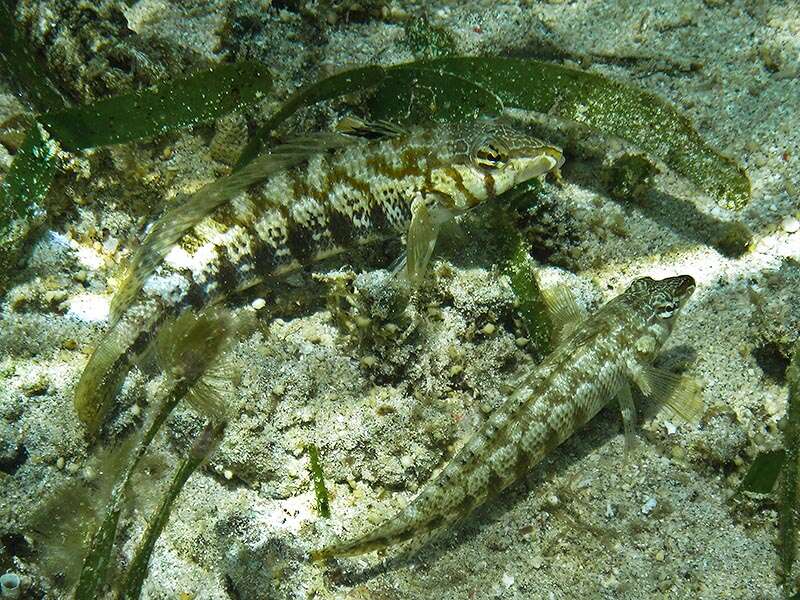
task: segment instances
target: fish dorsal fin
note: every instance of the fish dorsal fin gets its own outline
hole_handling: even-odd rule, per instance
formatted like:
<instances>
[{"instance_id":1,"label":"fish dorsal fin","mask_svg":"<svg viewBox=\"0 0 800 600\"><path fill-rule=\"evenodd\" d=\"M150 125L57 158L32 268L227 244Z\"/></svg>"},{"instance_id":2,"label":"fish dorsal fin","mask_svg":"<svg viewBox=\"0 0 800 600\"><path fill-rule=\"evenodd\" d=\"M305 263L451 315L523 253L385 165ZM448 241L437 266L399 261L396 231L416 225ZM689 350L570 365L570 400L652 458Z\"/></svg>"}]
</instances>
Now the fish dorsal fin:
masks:
<instances>
[{"instance_id":1,"label":"fish dorsal fin","mask_svg":"<svg viewBox=\"0 0 800 600\"><path fill-rule=\"evenodd\" d=\"M338 133L323 133L313 136L296 137L264 154L258 156L239 170L208 184L190 196L179 205L169 209L154 223L141 246L131 260L125 279L111 303L111 324L116 323L140 292L146 280L177 241L188 231L219 206L232 199L249 187L280 171L299 165L314 155L338 149L356 143L353 138Z\"/></svg>"},{"instance_id":2,"label":"fish dorsal fin","mask_svg":"<svg viewBox=\"0 0 800 600\"><path fill-rule=\"evenodd\" d=\"M542 297L545 303L552 324L555 342L559 343L569 336L586 317L586 313L577 303L570 289L565 284L559 284L552 287L542 290Z\"/></svg>"},{"instance_id":3,"label":"fish dorsal fin","mask_svg":"<svg viewBox=\"0 0 800 600\"><path fill-rule=\"evenodd\" d=\"M351 136L355 136L370 139L380 139L390 137L395 137L407 134L407 130L397 124L384 120L368 121L352 116L348 116L341 120L336 126L336 131Z\"/></svg>"}]
</instances>

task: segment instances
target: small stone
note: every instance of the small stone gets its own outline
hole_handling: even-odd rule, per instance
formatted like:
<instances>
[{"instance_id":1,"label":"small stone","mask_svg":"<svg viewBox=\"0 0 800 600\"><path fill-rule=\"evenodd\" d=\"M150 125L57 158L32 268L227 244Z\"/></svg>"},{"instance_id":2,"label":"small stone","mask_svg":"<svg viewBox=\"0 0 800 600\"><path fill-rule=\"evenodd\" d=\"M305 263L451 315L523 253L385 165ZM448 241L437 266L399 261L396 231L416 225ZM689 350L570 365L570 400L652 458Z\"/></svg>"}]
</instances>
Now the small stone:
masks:
<instances>
[{"instance_id":1,"label":"small stone","mask_svg":"<svg viewBox=\"0 0 800 600\"><path fill-rule=\"evenodd\" d=\"M655 556L655 560L659 562L661 562L664 560L665 556L664 552L662 550L658 550Z\"/></svg>"},{"instance_id":2,"label":"small stone","mask_svg":"<svg viewBox=\"0 0 800 600\"><path fill-rule=\"evenodd\" d=\"M103 243L103 248L106 252L110 254L114 254L117 250L120 244L120 240L110 235Z\"/></svg>"},{"instance_id":3,"label":"small stone","mask_svg":"<svg viewBox=\"0 0 800 600\"><path fill-rule=\"evenodd\" d=\"M787 216L782 219L781 226L784 232L789 233L794 233L800 230L800 220L792 216Z\"/></svg>"},{"instance_id":4,"label":"small stone","mask_svg":"<svg viewBox=\"0 0 800 600\"><path fill-rule=\"evenodd\" d=\"M509 588L514 585L515 579L515 578L509 574L505 573L502 577L502 584L505 588Z\"/></svg>"},{"instance_id":5,"label":"small stone","mask_svg":"<svg viewBox=\"0 0 800 600\"><path fill-rule=\"evenodd\" d=\"M372 355L365 355L361 360L362 365L368 368L374 367L377 363L377 358Z\"/></svg>"},{"instance_id":6,"label":"small stone","mask_svg":"<svg viewBox=\"0 0 800 600\"><path fill-rule=\"evenodd\" d=\"M517 347L521 348L527 345L529 342L528 338L522 337L517 337L515 340L515 345L516 343Z\"/></svg>"},{"instance_id":7,"label":"small stone","mask_svg":"<svg viewBox=\"0 0 800 600\"><path fill-rule=\"evenodd\" d=\"M140 405L138 404L133 404L131 408L131 414L135 417L139 417L142 413L142 409Z\"/></svg>"},{"instance_id":8,"label":"small stone","mask_svg":"<svg viewBox=\"0 0 800 600\"><path fill-rule=\"evenodd\" d=\"M67 291L63 290L51 290L44 293L43 297L45 301L49 304L54 304L59 303L67 299L68 295Z\"/></svg>"},{"instance_id":9,"label":"small stone","mask_svg":"<svg viewBox=\"0 0 800 600\"><path fill-rule=\"evenodd\" d=\"M257 298L252 301L251 306L253 309L257 311L263 309L266 305L266 300L263 298Z\"/></svg>"},{"instance_id":10,"label":"small stone","mask_svg":"<svg viewBox=\"0 0 800 600\"><path fill-rule=\"evenodd\" d=\"M50 381L44 374L40 374L38 377L22 385L22 390L25 395L29 397L36 396L40 396L46 394L50 385Z\"/></svg>"},{"instance_id":11,"label":"small stone","mask_svg":"<svg viewBox=\"0 0 800 600\"><path fill-rule=\"evenodd\" d=\"M486 323L481 330L481 332L485 335L489 336L493 334L496 330L496 326L495 325L491 323Z\"/></svg>"},{"instance_id":12,"label":"small stone","mask_svg":"<svg viewBox=\"0 0 800 600\"><path fill-rule=\"evenodd\" d=\"M223 472L223 477L227 480L231 481L233 477L233 473L232 470L228 469L224 469Z\"/></svg>"},{"instance_id":13,"label":"small stone","mask_svg":"<svg viewBox=\"0 0 800 600\"><path fill-rule=\"evenodd\" d=\"M655 509L657 505L656 499L651 497L644 504L641 508L642 514L647 515L651 514Z\"/></svg>"},{"instance_id":14,"label":"small stone","mask_svg":"<svg viewBox=\"0 0 800 600\"><path fill-rule=\"evenodd\" d=\"M59 470L63 470L65 466L65 459L62 457L58 457L56 461L56 468Z\"/></svg>"}]
</instances>

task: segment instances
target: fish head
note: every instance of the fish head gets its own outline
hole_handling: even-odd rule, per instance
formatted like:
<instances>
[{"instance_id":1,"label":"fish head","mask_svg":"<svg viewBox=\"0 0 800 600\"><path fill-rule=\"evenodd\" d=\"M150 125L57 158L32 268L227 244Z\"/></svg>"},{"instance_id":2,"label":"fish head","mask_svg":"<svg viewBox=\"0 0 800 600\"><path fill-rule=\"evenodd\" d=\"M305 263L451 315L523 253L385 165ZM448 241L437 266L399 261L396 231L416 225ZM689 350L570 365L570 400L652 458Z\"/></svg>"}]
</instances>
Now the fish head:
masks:
<instances>
[{"instance_id":1,"label":"fish head","mask_svg":"<svg viewBox=\"0 0 800 600\"><path fill-rule=\"evenodd\" d=\"M680 275L659 280L646 277L635 280L628 288L622 296L626 304L644 319L649 329L666 337L671 331L677 316L694 291L695 287L695 280L689 275Z\"/></svg>"},{"instance_id":2,"label":"fish head","mask_svg":"<svg viewBox=\"0 0 800 600\"><path fill-rule=\"evenodd\" d=\"M526 181L558 168L565 162L562 149L545 142L528 132L524 126L505 120L479 120L461 127L458 135L461 148L460 157L456 164L447 165L432 175L433 191L451 200L449 208L461 212L493 198Z\"/></svg>"}]
</instances>

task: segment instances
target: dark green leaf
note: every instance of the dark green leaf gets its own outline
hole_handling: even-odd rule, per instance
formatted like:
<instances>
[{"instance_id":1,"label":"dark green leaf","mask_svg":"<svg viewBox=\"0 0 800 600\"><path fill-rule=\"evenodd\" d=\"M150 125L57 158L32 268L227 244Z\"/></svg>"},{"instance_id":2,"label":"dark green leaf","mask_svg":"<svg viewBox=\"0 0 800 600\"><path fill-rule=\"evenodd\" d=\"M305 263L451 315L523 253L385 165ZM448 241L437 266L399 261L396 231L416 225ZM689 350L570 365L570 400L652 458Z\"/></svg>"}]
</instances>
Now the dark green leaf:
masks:
<instances>
[{"instance_id":1,"label":"dark green leaf","mask_svg":"<svg viewBox=\"0 0 800 600\"><path fill-rule=\"evenodd\" d=\"M274 130L286 119L303 106L309 106L321 101L360 91L376 85L383 79L385 72L383 68L378 66L369 66L345 71L324 79L300 90L284 103L280 110L274 115L260 128L244 150L236 166L238 170L263 150Z\"/></svg>"},{"instance_id":2,"label":"dark green leaf","mask_svg":"<svg viewBox=\"0 0 800 600\"><path fill-rule=\"evenodd\" d=\"M161 404L143 433L135 452L130 458L123 472L119 475L108 504L104 518L91 540L88 552L84 559L78 584L73 600L93 600L99 596L107 580L107 575L120 514L124 503L124 493L133 474L155 435L182 398L186 395L187 386L181 383Z\"/></svg>"},{"instance_id":3,"label":"dark green leaf","mask_svg":"<svg viewBox=\"0 0 800 600\"><path fill-rule=\"evenodd\" d=\"M776 451L760 453L755 459L741 484L740 489L744 491L762 494L769 494L773 490L779 474L784 462L785 455L783 450L776 450Z\"/></svg>"},{"instance_id":4,"label":"dark green leaf","mask_svg":"<svg viewBox=\"0 0 800 600\"><path fill-rule=\"evenodd\" d=\"M47 76L45 71L31 52L27 42L18 30L11 4L5 0L0 0L0 66L3 72L8 74L18 93L30 99L36 111L41 112L63 108L65 104L63 99L56 90Z\"/></svg>"},{"instance_id":5,"label":"dark green leaf","mask_svg":"<svg viewBox=\"0 0 800 600\"><path fill-rule=\"evenodd\" d=\"M495 233L495 239L499 240L501 253L500 268L508 277L516 300L517 313L525 328L529 341L528 350L538 362L552 350L552 324L537 281L530 255L530 248L514 220L512 211L523 214L541 191L541 183L537 181L529 181L503 194L491 208L491 216L488 221Z\"/></svg>"},{"instance_id":6,"label":"dark green leaf","mask_svg":"<svg viewBox=\"0 0 800 600\"><path fill-rule=\"evenodd\" d=\"M317 448L313 443L306 448L309 456L310 469L312 477L317 505L317 510L323 518L329 518L330 514L329 501L322 468L319 458L319 453Z\"/></svg>"},{"instance_id":7,"label":"dark green leaf","mask_svg":"<svg viewBox=\"0 0 800 600\"><path fill-rule=\"evenodd\" d=\"M800 469L800 394L800 342L794 348L792 360L786 374L789 390L788 406L786 417L787 422L784 431L784 445L786 452L786 460L780 493L779 532L781 559L784 581L790 580L793 566L796 557L798 524L797 519L798 485L798 473Z\"/></svg>"},{"instance_id":8,"label":"dark green leaf","mask_svg":"<svg viewBox=\"0 0 800 600\"><path fill-rule=\"evenodd\" d=\"M252 61L218 66L175 81L161 83L151 88L102 100L90 105L42 115L41 123L68 150L73 150L125 142L155 136L216 118L243 106L256 103L271 86L271 77L263 66Z\"/></svg>"},{"instance_id":9,"label":"dark green leaf","mask_svg":"<svg viewBox=\"0 0 800 600\"><path fill-rule=\"evenodd\" d=\"M405 124L434 121L439 122L456 122L466 119L474 119L481 115L499 115L503 109L503 104L496 94L485 87L453 74L442 71L412 68L390 69L369 102L370 113L374 119L382 119Z\"/></svg>"},{"instance_id":10,"label":"dark green leaf","mask_svg":"<svg viewBox=\"0 0 800 600\"><path fill-rule=\"evenodd\" d=\"M0 274L7 274L13 272L17 257L30 231L44 220L45 214L43 201L52 183L56 170L56 155L57 145L50 141L38 125L34 125L29 131L13 162L7 175L0 184Z\"/></svg>"},{"instance_id":11,"label":"dark green leaf","mask_svg":"<svg viewBox=\"0 0 800 600\"><path fill-rule=\"evenodd\" d=\"M139 598L142 586L147 573L149 560L156 542L167 523L174 503L188 479L203 462L224 436L225 423L213 423L208 425L195 441L188 455L179 465L167 490L163 496L156 512L149 520L142 539L137 547L127 571L117 598L121 600L135 600Z\"/></svg>"}]
</instances>

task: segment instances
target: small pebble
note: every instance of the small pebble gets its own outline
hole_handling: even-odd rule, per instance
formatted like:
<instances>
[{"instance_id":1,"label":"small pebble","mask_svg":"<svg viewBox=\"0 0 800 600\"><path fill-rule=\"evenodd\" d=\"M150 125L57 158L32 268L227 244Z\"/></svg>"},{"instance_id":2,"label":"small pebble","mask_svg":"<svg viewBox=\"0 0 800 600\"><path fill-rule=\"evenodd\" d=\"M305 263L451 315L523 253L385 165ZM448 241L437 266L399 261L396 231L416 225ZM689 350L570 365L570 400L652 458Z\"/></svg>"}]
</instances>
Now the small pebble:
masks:
<instances>
[{"instance_id":1,"label":"small pebble","mask_svg":"<svg viewBox=\"0 0 800 600\"><path fill-rule=\"evenodd\" d=\"M62 457L58 457L56 461L56 468L59 470L63 470L65 465L65 459Z\"/></svg>"},{"instance_id":2,"label":"small pebble","mask_svg":"<svg viewBox=\"0 0 800 600\"><path fill-rule=\"evenodd\" d=\"M800 230L800 220L792 216L787 216L782 219L781 225L784 232L789 233L794 233Z\"/></svg>"},{"instance_id":3,"label":"small pebble","mask_svg":"<svg viewBox=\"0 0 800 600\"><path fill-rule=\"evenodd\" d=\"M24 394L29 397L42 395L46 394L50 386L50 380L43 374L41 374L31 381L25 383L21 387Z\"/></svg>"},{"instance_id":4,"label":"small pebble","mask_svg":"<svg viewBox=\"0 0 800 600\"><path fill-rule=\"evenodd\" d=\"M257 311L263 309L266 305L266 300L263 298L257 298L252 301L251 306L253 309Z\"/></svg>"},{"instance_id":5,"label":"small pebble","mask_svg":"<svg viewBox=\"0 0 800 600\"><path fill-rule=\"evenodd\" d=\"M225 469L224 471L223 469L223 477L227 480L232 480L233 476L233 472L229 469Z\"/></svg>"},{"instance_id":6,"label":"small pebble","mask_svg":"<svg viewBox=\"0 0 800 600\"><path fill-rule=\"evenodd\" d=\"M481 330L483 334L488 336L493 334L496 330L496 329L495 325L491 323L486 323Z\"/></svg>"},{"instance_id":7,"label":"small pebble","mask_svg":"<svg viewBox=\"0 0 800 600\"><path fill-rule=\"evenodd\" d=\"M44 293L43 297L45 301L49 304L58 303L62 302L68 298L68 292L64 290L52 290Z\"/></svg>"},{"instance_id":8,"label":"small pebble","mask_svg":"<svg viewBox=\"0 0 800 600\"><path fill-rule=\"evenodd\" d=\"M641 514L648 515L654 511L657 505L656 499L651 497L644 504L641 508Z\"/></svg>"},{"instance_id":9,"label":"small pebble","mask_svg":"<svg viewBox=\"0 0 800 600\"><path fill-rule=\"evenodd\" d=\"M529 340L527 338L523 337L519 337L515 339L515 344L519 347L521 348L528 344Z\"/></svg>"},{"instance_id":10,"label":"small pebble","mask_svg":"<svg viewBox=\"0 0 800 600\"><path fill-rule=\"evenodd\" d=\"M377 359L375 356L371 355L366 355L368 356L364 356L361 360L362 365L368 368L372 368L373 367L377 364Z\"/></svg>"},{"instance_id":11,"label":"small pebble","mask_svg":"<svg viewBox=\"0 0 800 600\"><path fill-rule=\"evenodd\" d=\"M506 573L507 574L503 574L502 579L502 583L504 587L509 588L513 585L515 581L514 577Z\"/></svg>"}]
</instances>

